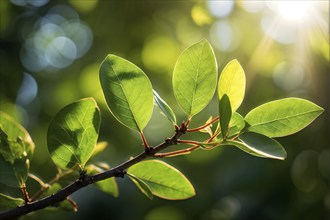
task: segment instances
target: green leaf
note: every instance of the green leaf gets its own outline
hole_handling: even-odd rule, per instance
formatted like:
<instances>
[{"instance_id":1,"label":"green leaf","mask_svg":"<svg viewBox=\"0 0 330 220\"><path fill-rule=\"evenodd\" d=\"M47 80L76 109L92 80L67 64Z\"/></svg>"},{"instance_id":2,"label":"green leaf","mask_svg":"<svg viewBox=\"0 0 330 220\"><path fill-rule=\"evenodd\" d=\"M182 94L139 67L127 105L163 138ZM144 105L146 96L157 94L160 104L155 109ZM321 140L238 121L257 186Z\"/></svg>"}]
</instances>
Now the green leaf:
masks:
<instances>
[{"instance_id":1,"label":"green leaf","mask_svg":"<svg viewBox=\"0 0 330 220\"><path fill-rule=\"evenodd\" d=\"M232 114L230 101L228 96L227 95L225 93L219 101L219 118L220 122L221 132L223 138L226 139L226 138L228 134L228 128L231 118Z\"/></svg>"},{"instance_id":2,"label":"green leaf","mask_svg":"<svg viewBox=\"0 0 330 220\"><path fill-rule=\"evenodd\" d=\"M93 98L85 98L68 105L58 112L50 123L47 135L48 149L54 163L60 168L71 168L77 165L82 169L91 156L95 147L98 136L100 121L100 114L98 106Z\"/></svg>"},{"instance_id":3,"label":"green leaf","mask_svg":"<svg viewBox=\"0 0 330 220\"><path fill-rule=\"evenodd\" d=\"M256 133L251 132L247 132L240 135L239 138L241 141L225 141L220 145L231 145L235 146L244 151L250 154L255 156L282 160L286 158L287 154L285 150L281 145L280 143L275 140L263 135Z\"/></svg>"},{"instance_id":4,"label":"green leaf","mask_svg":"<svg viewBox=\"0 0 330 220\"><path fill-rule=\"evenodd\" d=\"M153 195L151 191L151 190L147 184L140 179L129 173L127 173L128 176L132 181L140 190L143 194L144 194L151 200L153 199Z\"/></svg>"},{"instance_id":5,"label":"green leaf","mask_svg":"<svg viewBox=\"0 0 330 220\"><path fill-rule=\"evenodd\" d=\"M173 111L169 106L158 94L155 90L153 90L155 102L156 102L158 106L167 118L174 124L176 124L176 117Z\"/></svg>"},{"instance_id":6,"label":"green leaf","mask_svg":"<svg viewBox=\"0 0 330 220\"><path fill-rule=\"evenodd\" d=\"M0 193L0 210L8 210L14 208L15 208L24 204L24 200L20 198L14 198L4 194Z\"/></svg>"},{"instance_id":7,"label":"green leaf","mask_svg":"<svg viewBox=\"0 0 330 220\"><path fill-rule=\"evenodd\" d=\"M203 39L203 40L186 49L179 57L175 66L173 76L173 86L174 94L179 104L187 115L191 117L201 111L209 103L213 96L216 88L217 78L217 65L215 56L211 46L207 40Z\"/></svg>"},{"instance_id":8,"label":"green leaf","mask_svg":"<svg viewBox=\"0 0 330 220\"><path fill-rule=\"evenodd\" d=\"M235 112L232 115L229 125L229 132L228 137L231 137L240 133L243 128L245 127L245 123L244 119L239 113Z\"/></svg>"},{"instance_id":9,"label":"green leaf","mask_svg":"<svg viewBox=\"0 0 330 220\"><path fill-rule=\"evenodd\" d=\"M236 59L229 62L220 74L218 86L218 96L220 101L224 94L227 94L229 98L232 110L232 112L234 112L238 109L242 102L244 98L245 92L245 86L246 84L245 75L244 71L239 62Z\"/></svg>"},{"instance_id":10,"label":"green leaf","mask_svg":"<svg viewBox=\"0 0 330 220\"><path fill-rule=\"evenodd\" d=\"M96 182L95 185L98 189L102 191L115 197L117 197L119 196L119 192L116 180L114 179L116 178L109 178L104 180ZM86 168L88 176L89 175L93 175L95 174L104 172L105 170L98 166L92 165L88 165ZM106 165L109 170L111 168L107 165ZM105 164L102 165L105 166Z\"/></svg>"},{"instance_id":11,"label":"green leaf","mask_svg":"<svg viewBox=\"0 0 330 220\"><path fill-rule=\"evenodd\" d=\"M98 142L95 147L91 157L92 158L99 154L99 153L103 152L108 145L108 142L104 141L100 141L102 142Z\"/></svg>"},{"instance_id":12,"label":"green leaf","mask_svg":"<svg viewBox=\"0 0 330 220\"><path fill-rule=\"evenodd\" d=\"M120 57L109 54L102 63L100 69L100 80L106 101L111 112L118 121L130 128L141 132L150 120L152 114L154 101L153 96L152 86L147 76L142 70L132 63Z\"/></svg>"},{"instance_id":13,"label":"green leaf","mask_svg":"<svg viewBox=\"0 0 330 220\"><path fill-rule=\"evenodd\" d=\"M180 171L164 162L157 160L148 160L136 164L129 168L127 172L144 182L150 189L153 195L166 199L171 200L177 200L186 199L191 197L195 195L195 191L194 188L189 181Z\"/></svg>"},{"instance_id":14,"label":"green leaf","mask_svg":"<svg viewBox=\"0 0 330 220\"><path fill-rule=\"evenodd\" d=\"M271 137L280 137L290 135L297 132L301 130L307 126L323 112L322 108L311 102L303 99L297 98L287 98L266 103L252 110L246 115L245 120L250 126L247 130L262 134Z\"/></svg>"},{"instance_id":15,"label":"green leaf","mask_svg":"<svg viewBox=\"0 0 330 220\"><path fill-rule=\"evenodd\" d=\"M8 115L0 111L0 182L13 187L19 187L23 186L27 178L29 170L29 165L33 155L34 149L34 144L30 136L26 130L18 123Z\"/></svg>"}]
</instances>

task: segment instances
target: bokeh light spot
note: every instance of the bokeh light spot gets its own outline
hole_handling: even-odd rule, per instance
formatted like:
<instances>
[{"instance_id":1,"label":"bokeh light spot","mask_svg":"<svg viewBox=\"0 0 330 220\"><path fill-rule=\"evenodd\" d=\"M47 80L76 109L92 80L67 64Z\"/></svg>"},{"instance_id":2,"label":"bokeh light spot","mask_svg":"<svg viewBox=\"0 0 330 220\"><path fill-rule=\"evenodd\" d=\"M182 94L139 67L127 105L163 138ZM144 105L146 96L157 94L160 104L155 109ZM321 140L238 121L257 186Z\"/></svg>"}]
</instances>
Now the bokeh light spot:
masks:
<instances>
[{"instance_id":1,"label":"bokeh light spot","mask_svg":"<svg viewBox=\"0 0 330 220\"><path fill-rule=\"evenodd\" d=\"M62 5L58 5L51 8L46 15L35 22L34 27L29 33L22 33L22 36L25 36L24 45L21 50L20 57L21 55L21 61L25 68L31 72L38 72L46 70L48 72L57 72L58 69L61 69L66 67L73 63L75 59L82 57L91 47L93 39L93 35L89 27L81 22L80 23L79 15L70 7Z\"/></svg>"},{"instance_id":2,"label":"bokeh light spot","mask_svg":"<svg viewBox=\"0 0 330 220\"><path fill-rule=\"evenodd\" d=\"M268 15L266 15L262 18L261 22L261 26L264 32L270 37L276 41L283 44L291 44L295 42L296 42L297 34L297 27L293 26L289 23L284 21L278 21L277 19L276 23L272 16Z\"/></svg>"},{"instance_id":3,"label":"bokeh light spot","mask_svg":"<svg viewBox=\"0 0 330 220\"><path fill-rule=\"evenodd\" d=\"M148 39L145 44L142 51L142 59L143 63L147 68L156 73L165 72L171 71L175 64L177 58L179 54L179 50L176 44L171 38L164 36L158 35L160 36L154 36Z\"/></svg>"},{"instance_id":4,"label":"bokeh light spot","mask_svg":"<svg viewBox=\"0 0 330 220\"><path fill-rule=\"evenodd\" d=\"M225 52L232 51L236 49L238 47L240 40L238 31L234 29L233 25L228 21L226 20L222 20L213 24L210 31L210 38L213 45L218 49Z\"/></svg>"},{"instance_id":5,"label":"bokeh light spot","mask_svg":"<svg viewBox=\"0 0 330 220\"><path fill-rule=\"evenodd\" d=\"M244 10L250 13L256 13L262 11L264 9L265 5L263 1L255 1L247 0L243 0L242 2L242 6Z\"/></svg>"},{"instance_id":6,"label":"bokeh light spot","mask_svg":"<svg viewBox=\"0 0 330 220\"><path fill-rule=\"evenodd\" d=\"M97 3L98 5L98 0L90 0L86 1L76 0L69 0L69 2L76 10L80 12L85 13L91 12L95 7L96 9Z\"/></svg>"},{"instance_id":7,"label":"bokeh light spot","mask_svg":"<svg viewBox=\"0 0 330 220\"><path fill-rule=\"evenodd\" d=\"M77 51L76 47L72 40L68 38L64 37L58 37L54 39L53 39L51 43L47 46L45 53L46 57L46 59L51 66L58 68L62 68L66 67L71 64L76 57Z\"/></svg>"},{"instance_id":8,"label":"bokeh light spot","mask_svg":"<svg viewBox=\"0 0 330 220\"><path fill-rule=\"evenodd\" d=\"M221 1L217 1L209 0L207 3L208 8L211 14L216 17L226 17L231 14L232 11L234 7L234 1L232 0Z\"/></svg>"},{"instance_id":9,"label":"bokeh light spot","mask_svg":"<svg viewBox=\"0 0 330 220\"><path fill-rule=\"evenodd\" d=\"M103 94L103 93L99 80L99 72L100 64L98 63L94 63L89 65L84 68L83 69L79 77L79 88L83 96L91 96L95 98L99 105L100 104L104 104L105 107L106 105L105 100Z\"/></svg>"},{"instance_id":10,"label":"bokeh light spot","mask_svg":"<svg viewBox=\"0 0 330 220\"><path fill-rule=\"evenodd\" d=\"M90 48L92 44L93 39L93 35L91 31L88 26L80 22L72 22L70 23L69 23L64 27L63 28L68 38L73 41L76 46L76 58L79 58L83 56Z\"/></svg>"},{"instance_id":11,"label":"bokeh light spot","mask_svg":"<svg viewBox=\"0 0 330 220\"><path fill-rule=\"evenodd\" d=\"M36 97L38 92L38 85L36 81L30 74L26 73L24 73L24 76L22 84L18 92L17 98L16 99L16 103L23 106L28 104L32 102Z\"/></svg>"},{"instance_id":12,"label":"bokeh light spot","mask_svg":"<svg viewBox=\"0 0 330 220\"><path fill-rule=\"evenodd\" d=\"M289 20L296 20L303 19L308 13L308 11L311 6L312 1L294 1L291 0L287 1L267 1L268 6L273 10L279 14L282 18Z\"/></svg>"},{"instance_id":13,"label":"bokeh light spot","mask_svg":"<svg viewBox=\"0 0 330 220\"><path fill-rule=\"evenodd\" d=\"M195 5L192 9L191 11L191 15L194 21L198 26L202 26L208 24L210 24L212 21L212 19L207 12L204 7L203 7L199 5Z\"/></svg>"},{"instance_id":14,"label":"bokeh light spot","mask_svg":"<svg viewBox=\"0 0 330 220\"><path fill-rule=\"evenodd\" d=\"M49 0L10 0L12 3L18 6L25 6L29 5L37 7L40 7L48 3Z\"/></svg>"}]
</instances>

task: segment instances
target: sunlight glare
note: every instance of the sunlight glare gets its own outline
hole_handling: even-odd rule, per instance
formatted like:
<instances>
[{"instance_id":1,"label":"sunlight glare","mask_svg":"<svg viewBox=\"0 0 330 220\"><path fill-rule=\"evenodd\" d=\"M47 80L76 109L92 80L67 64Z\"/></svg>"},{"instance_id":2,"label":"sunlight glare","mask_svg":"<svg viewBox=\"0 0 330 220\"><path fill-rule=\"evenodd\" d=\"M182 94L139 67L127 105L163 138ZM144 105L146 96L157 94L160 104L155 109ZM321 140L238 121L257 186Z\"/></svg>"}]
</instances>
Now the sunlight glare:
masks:
<instances>
[{"instance_id":1,"label":"sunlight glare","mask_svg":"<svg viewBox=\"0 0 330 220\"><path fill-rule=\"evenodd\" d=\"M277 12L282 16L282 18L289 20L296 20L294 21L300 20L305 18L308 13L309 10L312 5L310 4L313 2L309 1L276 1L272 3L276 5Z\"/></svg>"}]
</instances>

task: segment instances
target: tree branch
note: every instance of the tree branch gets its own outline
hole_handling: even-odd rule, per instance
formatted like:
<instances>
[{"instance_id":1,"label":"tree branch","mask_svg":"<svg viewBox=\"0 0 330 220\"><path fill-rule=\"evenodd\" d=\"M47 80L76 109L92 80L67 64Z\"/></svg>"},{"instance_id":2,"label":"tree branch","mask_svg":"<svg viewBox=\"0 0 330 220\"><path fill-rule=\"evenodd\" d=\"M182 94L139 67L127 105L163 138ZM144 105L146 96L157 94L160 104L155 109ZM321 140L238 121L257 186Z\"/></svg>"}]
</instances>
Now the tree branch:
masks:
<instances>
[{"instance_id":1,"label":"tree branch","mask_svg":"<svg viewBox=\"0 0 330 220\"><path fill-rule=\"evenodd\" d=\"M164 139L166 140L155 147L150 147L146 150L135 157L117 166L104 172L93 175L88 176L84 176L76 180L72 183L54 194L38 200L31 202L10 210L0 213L0 219L9 219L20 216L45 208L49 206L54 206L59 203L63 201L70 195L84 187L96 182L109 178L114 177L123 176L126 169L137 163L142 161L147 158L152 157L158 152L163 150L172 145L176 144L179 137L186 133L187 129L187 123L182 123L180 128L176 126L176 131L174 135L170 138Z\"/></svg>"}]
</instances>

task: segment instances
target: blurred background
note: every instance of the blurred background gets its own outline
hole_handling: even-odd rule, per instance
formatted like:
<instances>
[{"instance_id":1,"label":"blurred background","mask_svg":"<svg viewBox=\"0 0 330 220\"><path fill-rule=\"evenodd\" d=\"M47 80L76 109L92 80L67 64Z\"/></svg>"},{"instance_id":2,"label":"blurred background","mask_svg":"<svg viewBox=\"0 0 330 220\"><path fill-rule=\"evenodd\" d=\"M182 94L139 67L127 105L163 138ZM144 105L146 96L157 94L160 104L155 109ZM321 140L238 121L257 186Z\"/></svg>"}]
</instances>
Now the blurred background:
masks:
<instances>
[{"instance_id":1,"label":"blurred background","mask_svg":"<svg viewBox=\"0 0 330 220\"><path fill-rule=\"evenodd\" d=\"M299 133L278 140L286 149L289 155L285 161L279 161L254 157L234 148L216 149L212 151L197 151L190 155L163 160L183 171L195 187L197 194L194 198L182 201L168 201L155 198L150 202L127 178L117 179L120 192L118 199L103 193L92 185L71 195L79 206L79 211L75 213L58 210L42 210L24 217L23 219L103 219L183 220L198 219L204 220L257 219L330 219L330 206L329 176L330 172L330 141L329 96L330 92L329 31L329 1L230 1L163 1L53 0L0 0L0 64L1 71L0 104L1 110L13 116L28 129L36 145L31 171L45 181L52 179L57 171L48 154L46 140L47 128L52 117L64 106L82 97L94 97L101 109L102 121L99 140L109 142L109 147L96 159L114 166L141 152L141 142L139 136L116 121L108 111L101 90L98 74L99 65L108 53L119 55L139 66L149 76L154 88L175 111L179 122L187 119L176 102L172 90L171 80L173 68L180 53L187 47L205 38L209 40L215 51L220 72L231 59L238 59L245 71L247 79L246 97L238 112L244 116L253 108L271 100L294 96L307 99L325 108L325 112L310 125ZM145 131L149 143L154 146L173 134L173 127L156 109ZM216 96L207 108L193 118L192 127L203 124L209 117L218 114ZM1 191L14 196L21 196L19 190L0 185ZM38 190L38 185L30 178L27 183L30 195Z\"/></svg>"}]
</instances>

